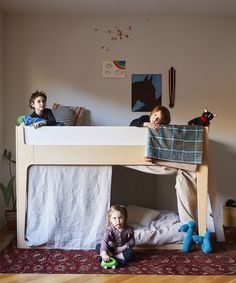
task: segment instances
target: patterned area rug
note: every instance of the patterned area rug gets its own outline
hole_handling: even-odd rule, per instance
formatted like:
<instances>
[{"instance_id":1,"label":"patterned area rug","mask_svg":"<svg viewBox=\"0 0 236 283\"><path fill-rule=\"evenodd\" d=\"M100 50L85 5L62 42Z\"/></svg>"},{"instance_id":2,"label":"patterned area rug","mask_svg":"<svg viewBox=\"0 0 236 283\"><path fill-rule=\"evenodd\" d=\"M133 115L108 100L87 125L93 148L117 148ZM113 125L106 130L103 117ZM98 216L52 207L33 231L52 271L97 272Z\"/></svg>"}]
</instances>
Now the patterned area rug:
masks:
<instances>
[{"instance_id":1,"label":"patterned area rug","mask_svg":"<svg viewBox=\"0 0 236 283\"><path fill-rule=\"evenodd\" d=\"M209 254L204 254L199 250L194 250L187 254L180 251L166 250L137 250L135 260L129 263L124 267L106 270L100 267L97 256L93 250L88 251L68 250L54 250L32 249L17 249L14 240L6 249L1 252L0 257L0 273L73 273L96 274L136 274L171 275L236 275L236 243L221 243L215 244L213 253Z\"/></svg>"}]
</instances>

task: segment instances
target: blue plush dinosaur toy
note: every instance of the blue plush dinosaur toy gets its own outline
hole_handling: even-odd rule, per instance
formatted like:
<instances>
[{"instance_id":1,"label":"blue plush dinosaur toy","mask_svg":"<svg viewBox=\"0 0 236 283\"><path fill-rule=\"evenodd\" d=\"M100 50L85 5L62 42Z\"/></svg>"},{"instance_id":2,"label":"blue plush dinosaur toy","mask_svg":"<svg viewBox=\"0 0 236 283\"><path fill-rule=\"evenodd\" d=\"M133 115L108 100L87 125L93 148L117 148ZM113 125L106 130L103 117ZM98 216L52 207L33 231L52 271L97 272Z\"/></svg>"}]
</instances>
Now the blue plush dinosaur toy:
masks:
<instances>
[{"instance_id":1,"label":"blue plush dinosaur toy","mask_svg":"<svg viewBox=\"0 0 236 283\"><path fill-rule=\"evenodd\" d=\"M191 251L192 243L201 244L201 249L203 253L209 253L212 251L211 238L211 232L207 231L206 232L204 236L205 237L198 235L194 235L194 228L196 225L197 224L193 221L191 221L187 224L183 224L179 229L179 232L186 232L185 238L182 247L182 251L186 253Z\"/></svg>"},{"instance_id":2,"label":"blue plush dinosaur toy","mask_svg":"<svg viewBox=\"0 0 236 283\"><path fill-rule=\"evenodd\" d=\"M193 235L193 242L197 244L201 244L201 249L203 253L210 253L212 251L211 236L211 232L207 231L206 231L205 235L203 236L205 237L197 235Z\"/></svg>"},{"instance_id":3,"label":"blue plush dinosaur toy","mask_svg":"<svg viewBox=\"0 0 236 283\"><path fill-rule=\"evenodd\" d=\"M179 232L186 232L185 238L182 247L182 251L186 253L190 251L193 241L194 228L196 225L197 224L193 221L191 221L187 224L183 224L179 229Z\"/></svg>"}]
</instances>

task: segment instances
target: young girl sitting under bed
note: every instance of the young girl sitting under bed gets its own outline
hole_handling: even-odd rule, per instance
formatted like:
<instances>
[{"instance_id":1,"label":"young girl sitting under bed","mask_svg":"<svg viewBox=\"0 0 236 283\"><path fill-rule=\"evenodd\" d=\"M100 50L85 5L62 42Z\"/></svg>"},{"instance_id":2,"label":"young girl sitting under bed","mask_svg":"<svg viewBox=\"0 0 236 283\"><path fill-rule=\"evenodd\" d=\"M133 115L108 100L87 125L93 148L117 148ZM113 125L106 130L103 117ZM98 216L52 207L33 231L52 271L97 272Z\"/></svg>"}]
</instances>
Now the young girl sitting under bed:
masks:
<instances>
[{"instance_id":1,"label":"young girl sitting under bed","mask_svg":"<svg viewBox=\"0 0 236 283\"><path fill-rule=\"evenodd\" d=\"M171 119L169 110L166 107L162 106L156 106L149 115L144 115L138 118L133 120L130 124L130 126L141 127L149 127L157 130L159 129L161 125L167 125L169 124Z\"/></svg>"},{"instance_id":2,"label":"young girl sitting under bed","mask_svg":"<svg viewBox=\"0 0 236 283\"><path fill-rule=\"evenodd\" d=\"M100 261L108 262L112 255L117 261L119 266L124 266L126 262L132 260L134 256L134 252L132 248L134 247L135 243L134 233L133 228L127 224L127 211L125 207L118 205L113 205L107 213L109 226L105 230L104 236L103 236L101 244L97 244L96 249L97 254L101 256Z\"/></svg>"},{"instance_id":3,"label":"young girl sitting under bed","mask_svg":"<svg viewBox=\"0 0 236 283\"><path fill-rule=\"evenodd\" d=\"M18 119L18 125L22 126L29 125L33 126L34 128L38 128L45 125L48 126L55 126L56 124L56 120L51 110L52 109L46 108L47 95L43 91L39 91L37 90L31 94L29 101L30 108L34 109L34 112L29 116L20 116Z\"/></svg>"}]
</instances>

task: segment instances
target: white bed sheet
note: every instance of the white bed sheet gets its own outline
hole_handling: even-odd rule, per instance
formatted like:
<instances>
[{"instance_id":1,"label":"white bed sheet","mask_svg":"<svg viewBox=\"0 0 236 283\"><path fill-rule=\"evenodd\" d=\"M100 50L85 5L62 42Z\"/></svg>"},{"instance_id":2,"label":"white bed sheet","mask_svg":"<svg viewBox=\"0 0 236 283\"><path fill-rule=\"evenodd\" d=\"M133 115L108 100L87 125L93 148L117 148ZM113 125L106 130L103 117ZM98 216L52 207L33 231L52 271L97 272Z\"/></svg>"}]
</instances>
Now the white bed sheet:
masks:
<instances>
[{"instance_id":1,"label":"white bed sheet","mask_svg":"<svg viewBox=\"0 0 236 283\"><path fill-rule=\"evenodd\" d=\"M129 224L134 227L134 233L137 246L142 245L161 245L173 243L182 243L184 239L185 235L184 233L178 231L178 230L182 224L179 219L179 216L175 212L165 211L160 211L161 213L159 217L155 220L151 222L150 226L144 226L133 224Z\"/></svg>"}]
</instances>

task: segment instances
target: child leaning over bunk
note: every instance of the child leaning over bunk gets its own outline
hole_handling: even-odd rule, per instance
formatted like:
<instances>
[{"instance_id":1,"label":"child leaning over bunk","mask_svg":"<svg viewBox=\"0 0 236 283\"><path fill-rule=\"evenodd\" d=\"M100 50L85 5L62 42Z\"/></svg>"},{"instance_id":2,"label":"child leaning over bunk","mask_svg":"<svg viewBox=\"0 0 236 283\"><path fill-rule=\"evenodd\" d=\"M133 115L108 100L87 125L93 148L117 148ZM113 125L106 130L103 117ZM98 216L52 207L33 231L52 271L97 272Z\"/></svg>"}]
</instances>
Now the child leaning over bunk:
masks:
<instances>
[{"instance_id":1,"label":"child leaning over bunk","mask_svg":"<svg viewBox=\"0 0 236 283\"><path fill-rule=\"evenodd\" d=\"M96 249L97 254L101 255L100 261L109 261L111 256L115 257L117 261L119 266L123 266L128 261L132 260L134 256L134 252L132 248L134 247L135 243L134 233L133 228L127 224L127 209L123 206L117 205L113 205L107 213L109 226L105 230L104 236L103 236L101 244L97 244Z\"/></svg>"},{"instance_id":2,"label":"child leaning over bunk","mask_svg":"<svg viewBox=\"0 0 236 283\"><path fill-rule=\"evenodd\" d=\"M31 96L29 100L29 104L30 108L34 109L34 112L29 116L20 116L18 119L18 125L23 126L27 125L27 121L28 122L35 128L37 128L45 125L48 126L54 126L56 125L56 121L51 109L47 108L46 107L47 96L46 96L45 92L37 90L31 94Z\"/></svg>"},{"instance_id":3,"label":"child leaning over bunk","mask_svg":"<svg viewBox=\"0 0 236 283\"><path fill-rule=\"evenodd\" d=\"M166 107L162 106L156 106L149 115L144 115L138 118L133 120L130 124L130 126L141 127L149 127L157 130L159 129L161 125L167 125L169 124L171 119L169 110Z\"/></svg>"}]
</instances>

